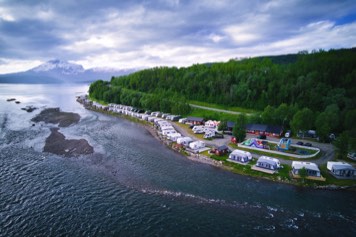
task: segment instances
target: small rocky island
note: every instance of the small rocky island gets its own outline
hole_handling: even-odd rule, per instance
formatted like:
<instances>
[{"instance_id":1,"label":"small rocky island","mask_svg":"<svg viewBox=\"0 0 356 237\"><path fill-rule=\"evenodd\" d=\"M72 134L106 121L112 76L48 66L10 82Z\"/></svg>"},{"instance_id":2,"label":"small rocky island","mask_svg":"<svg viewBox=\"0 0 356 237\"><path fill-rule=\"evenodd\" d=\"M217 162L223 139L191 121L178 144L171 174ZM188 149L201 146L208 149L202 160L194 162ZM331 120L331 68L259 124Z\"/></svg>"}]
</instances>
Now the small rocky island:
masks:
<instances>
[{"instance_id":1,"label":"small rocky island","mask_svg":"<svg viewBox=\"0 0 356 237\"><path fill-rule=\"evenodd\" d=\"M39 114L30 121L36 122L40 122L42 121L46 123L58 124L59 127L67 127L71 125L79 122L80 118L79 114L67 112L63 112L58 108L47 108L49 109L45 109Z\"/></svg>"},{"instance_id":2,"label":"small rocky island","mask_svg":"<svg viewBox=\"0 0 356 237\"><path fill-rule=\"evenodd\" d=\"M59 155L63 155L68 157L88 154L92 154L94 151L93 147L89 145L89 143L84 139L74 140L76 139L65 139L65 136L61 133L59 132L59 128L51 128L51 133L49 137L47 137L43 151L48 152Z\"/></svg>"},{"instance_id":3,"label":"small rocky island","mask_svg":"<svg viewBox=\"0 0 356 237\"><path fill-rule=\"evenodd\" d=\"M80 140L72 139L65 139L65 136L59 132L59 128L50 128L51 132L50 136L46 138L45 145L43 151L48 152L59 155L63 155L67 157L77 156L81 155L92 154L94 151L93 147L84 139L78 139ZM30 121L37 122L42 122L54 124L58 124L59 127L67 127L73 124L78 123L80 119L80 115L75 113L63 112L58 108L49 108L44 110Z\"/></svg>"}]
</instances>

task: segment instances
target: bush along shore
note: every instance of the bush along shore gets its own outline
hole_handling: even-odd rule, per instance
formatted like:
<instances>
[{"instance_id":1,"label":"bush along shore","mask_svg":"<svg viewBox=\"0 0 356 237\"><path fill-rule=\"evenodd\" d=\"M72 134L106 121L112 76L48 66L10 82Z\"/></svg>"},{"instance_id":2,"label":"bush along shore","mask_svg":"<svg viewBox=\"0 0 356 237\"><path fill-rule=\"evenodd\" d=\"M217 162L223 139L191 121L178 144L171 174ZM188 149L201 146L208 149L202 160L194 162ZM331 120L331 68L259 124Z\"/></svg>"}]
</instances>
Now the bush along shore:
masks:
<instances>
[{"instance_id":1,"label":"bush along shore","mask_svg":"<svg viewBox=\"0 0 356 237\"><path fill-rule=\"evenodd\" d=\"M256 163L256 159L245 165L244 165L227 161L229 155L217 156L206 151L200 153L192 151L191 149L186 149L177 143L170 140L160 132L157 126L152 122L142 119L142 113L132 112L133 107L121 105L115 105L120 106L119 110L112 109L112 105L101 104L92 100L86 95L77 97L77 101L82 104L86 109L118 117L121 117L140 124L145 127L150 134L168 147L193 161L207 164L227 170L237 174L250 176L252 177L264 179L276 182L320 189L336 190L345 189L356 190L356 184L348 185L319 181L304 179L297 179L293 178L290 171L292 167L285 165L277 172L273 174L269 174L251 169Z\"/></svg>"}]
</instances>

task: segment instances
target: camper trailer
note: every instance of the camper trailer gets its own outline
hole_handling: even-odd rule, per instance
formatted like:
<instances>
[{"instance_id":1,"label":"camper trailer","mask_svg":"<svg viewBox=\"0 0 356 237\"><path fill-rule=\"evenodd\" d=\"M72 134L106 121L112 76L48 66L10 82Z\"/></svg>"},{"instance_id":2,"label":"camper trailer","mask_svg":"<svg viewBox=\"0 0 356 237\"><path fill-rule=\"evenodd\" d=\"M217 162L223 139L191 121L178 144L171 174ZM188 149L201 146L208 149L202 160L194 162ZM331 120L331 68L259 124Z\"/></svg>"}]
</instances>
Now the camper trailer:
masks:
<instances>
[{"instance_id":1,"label":"camper trailer","mask_svg":"<svg viewBox=\"0 0 356 237\"><path fill-rule=\"evenodd\" d=\"M175 140L176 142L178 138L182 137L183 136L179 133L175 132L176 133L171 133L167 135L167 138L170 140L175 142Z\"/></svg>"},{"instance_id":2,"label":"camper trailer","mask_svg":"<svg viewBox=\"0 0 356 237\"><path fill-rule=\"evenodd\" d=\"M189 144L189 143L193 142L193 139L189 137L181 137L177 139L177 143L184 146L188 146Z\"/></svg>"},{"instance_id":3,"label":"camper trailer","mask_svg":"<svg viewBox=\"0 0 356 237\"><path fill-rule=\"evenodd\" d=\"M181 123L185 124L187 120L187 118L181 118L181 120L180 118L178 122Z\"/></svg>"},{"instance_id":4,"label":"camper trailer","mask_svg":"<svg viewBox=\"0 0 356 237\"><path fill-rule=\"evenodd\" d=\"M256 164L256 166L261 168L273 170L276 170L280 168L280 161L278 159L265 156L261 156L258 160Z\"/></svg>"},{"instance_id":5,"label":"camper trailer","mask_svg":"<svg viewBox=\"0 0 356 237\"><path fill-rule=\"evenodd\" d=\"M170 134L175 133L177 133L176 130L172 129L168 130L166 130L162 131L162 135L167 136Z\"/></svg>"},{"instance_id":6,"label":"camper trailer","mask_svg":"<svg viewBox=\"0 0 356 237\"><path fill-rule=\"evenodd\" d=\"M190 148L196 150L202 148L206 147L205 146L205 143L201 141L194 141L196 142L191 142L189 145Z\"/></svg>"},{"instance_id":7,"label":"camper trailer","mask_svg":"<svg viewBox=\"0 0 356 237\"><path fill-rule=\"evenodd\" d=\"M250 152L247 152L242 150L238 150L236 149L229 155L229 159L228 160L235 162L246 163L252 160L252 156Z\"/></svg>"},{"instance_id":8,"label":"camper trailer","mask_svg":"<svg viewBox=\"0 0 356 237\"><path fill-rule=\"evenodd\" d=\"M340 177L356 177L356 169L351 165L345 162L336 162L328 161L327 164L327 169L333 174Z\"/></svg>"},{"instance_id":9,"label":"camper trailer","mask_svg":"<svg viewBox=\"0 0 356 237\"><path fill-rule=\"evenodd\" d=\"M295 175L299 175L299 171L304 168L306 169L308 177L309 176L320 177L321 175L320 171L318 167L315 163L309 162L292 161L292 173Z\"/></svg>"}]
</instances>

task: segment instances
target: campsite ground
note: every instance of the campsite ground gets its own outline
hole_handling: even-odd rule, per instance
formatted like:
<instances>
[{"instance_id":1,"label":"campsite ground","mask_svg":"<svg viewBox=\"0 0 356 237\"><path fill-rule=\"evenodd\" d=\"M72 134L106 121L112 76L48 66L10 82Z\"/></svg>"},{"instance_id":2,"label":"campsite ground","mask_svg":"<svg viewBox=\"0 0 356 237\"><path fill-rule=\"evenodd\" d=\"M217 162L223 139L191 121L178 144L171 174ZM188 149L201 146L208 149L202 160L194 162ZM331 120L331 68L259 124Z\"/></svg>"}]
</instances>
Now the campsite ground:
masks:
<instances>
[{"instance_id":1,"label":"campsite ground","mask_svg":"<svg viewBox=\"0 0 356 237\"><path fill-rule=\"evenodd\" d=\"M206 145L211 146L216 146L227 145L232 150L237 148L231 146L231 135L224 135L224 138L215 139L211 140L206 140L202 138L202 136L193 133L189 127L189 126L185 124L181 124L176 122L173 125L177 131L183 135L183 136L187 136L194 137L194 139L204 141ZM334 158L335 153L333 145L329 143L319 143L319 142L300 139L292 139L292 143L294 144L299 141L311 143L313 147L317 147L321 149L322 154L316 159L308 159L308 161L312 161L318 165L325 164ZM282 164L291 165L293 159L284 159L280 159ZM247 133L245 138L257 138L257 135ZM280 138L268 137L267 140L272 141L278 142ZM251 152L254 157L259 157L259 154Z\"/></svg>"}]
</instances>

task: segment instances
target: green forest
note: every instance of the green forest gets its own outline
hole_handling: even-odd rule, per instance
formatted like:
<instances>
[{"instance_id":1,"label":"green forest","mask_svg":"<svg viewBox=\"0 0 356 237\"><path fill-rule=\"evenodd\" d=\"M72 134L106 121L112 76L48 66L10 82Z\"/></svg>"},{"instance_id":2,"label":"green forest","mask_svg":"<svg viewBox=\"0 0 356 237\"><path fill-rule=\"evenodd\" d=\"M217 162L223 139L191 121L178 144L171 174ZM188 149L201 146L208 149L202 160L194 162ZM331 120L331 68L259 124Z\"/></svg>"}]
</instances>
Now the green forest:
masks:
<instances>
[{"instance_id":1,"label":"green forest","mask_svg":"<svg viewBox=\"0 0 356 237\"><path fill-rule=\"evenodd\" d=\"M187 115L191 112L188 102L192 100L228 106L234 106L261 111L249 116L250 122L273 124L279 124L295 132L315 129L321 140L327 140L330 133L343 134L347 139L356 137L354 122L356 121L356 48L325 51L321 50L310 52L304 51L291 55L249 58L241 60L232 60L225 62L198 64L187 67L159 67L142 70L126 76L114 77L108 82L100 80L91 84L89 91L91 98L109 103L117 103L129 105L145 109L162 111L177 114Z\"/></svg>"}]
</instances>

